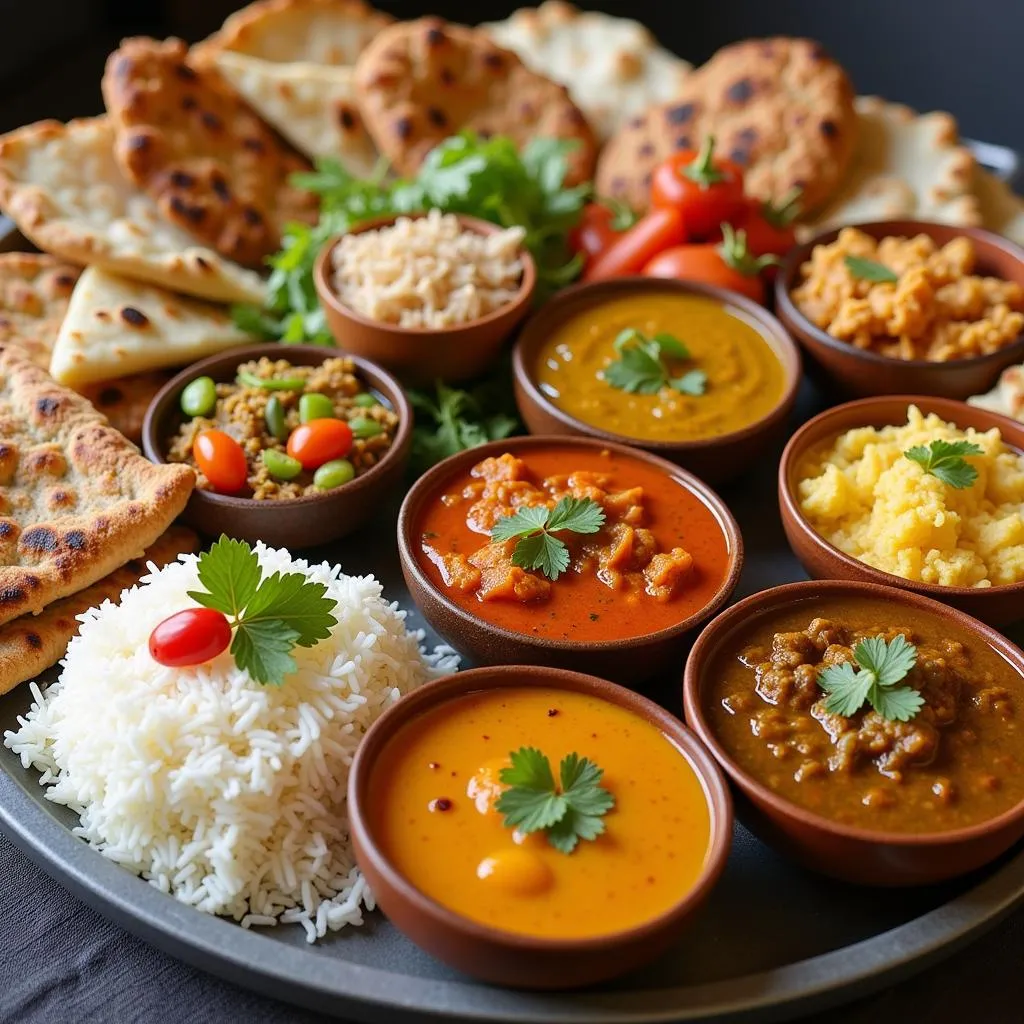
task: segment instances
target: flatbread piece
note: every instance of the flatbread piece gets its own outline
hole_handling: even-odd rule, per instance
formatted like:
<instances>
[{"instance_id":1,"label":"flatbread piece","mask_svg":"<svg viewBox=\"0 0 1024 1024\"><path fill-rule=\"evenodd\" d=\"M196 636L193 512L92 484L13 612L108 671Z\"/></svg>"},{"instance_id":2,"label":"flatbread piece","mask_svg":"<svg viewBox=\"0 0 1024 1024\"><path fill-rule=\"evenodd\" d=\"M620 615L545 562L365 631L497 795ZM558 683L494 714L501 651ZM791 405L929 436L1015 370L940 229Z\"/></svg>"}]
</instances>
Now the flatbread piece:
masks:
<instances>
[{"instance_id":1,"label":"flatbread piece","mask_svg":"<svg viewBox=\"0 0 1024 1024\"><path fill-rule=\"evenodd\" d=\"M55 601L84 589L141 553L159 537L184 508L196 481L188 466L151 464L82 397L59 385L16 349L0 346L0 624L22 615L38 612Z\"/></svg>"},{"instance_id":2,"label":"flatbread piece","mask_svg":"<svg viewBox=\"0 0 1024 1024\"><path fill-rule=\"evenodd\" d=\"M79 265L94 264L129 277L159 284L180 292L214 300L262 303L267 291L260 275L227 260L180 229L163 220L154 202L124 179L113 157L114 130L107 118L99 117L68 122L43 121L0 136L0 206L26 237L46 252Z\"/></svg>"},{"instance_id":3,"label":"flatbread piece","mask_svg":"<svg viewBox=\"0 0 1024 1024\"><path fill-rule=\"evenodd\" d=\"M146 412L156 395L173 375L173 371L134 374L83 386L76 390L92 403L94 407L106 417L112 426L137 445L141 442L143 424Z\"/></svg>"},{"instance_id":4,"label":"flatbread piece","mask_svg":"<svg viewBox=\"0 0 1024 1024\"><path fill-rule=\"evenodd\" d=\"M981 395L973 396L968 399L969 404L1019 420L1024 422L1024 365L1016 365L1003 371L995 387L989 392Z\"/></svg>"},{"instance_id":5,"label":"flatbread piece","mask_svg":"<svg viewBox=\"0 0 1024 1024\"><path fill-rule=\"evenodd\" d=\"M79 275L79 268L46 255L12 252L0 254L0 344L16 346L38 365L48 368L55 338L66 311L69 299Z\"/></svg>"},{"instance_id":6,"label":"flatbread piece","mask_svg":"<svg viewBox=\"0 0 1024 1024\"><path fill-rule=\"evenodd\" d=\"M23 616L0 626L0 695L8 692L20 683L35 678L62 658L71 640L79 631L78 616L108 600L117 601L123 591L133 586L150 571L149 563L159 568L177 559L180 554L195 552L199 545L198 536L192 531L182 526L172 526L137 559L132 559L102 579L75 594L54 602L36 616Z\"/></svg>"}]
</instances>

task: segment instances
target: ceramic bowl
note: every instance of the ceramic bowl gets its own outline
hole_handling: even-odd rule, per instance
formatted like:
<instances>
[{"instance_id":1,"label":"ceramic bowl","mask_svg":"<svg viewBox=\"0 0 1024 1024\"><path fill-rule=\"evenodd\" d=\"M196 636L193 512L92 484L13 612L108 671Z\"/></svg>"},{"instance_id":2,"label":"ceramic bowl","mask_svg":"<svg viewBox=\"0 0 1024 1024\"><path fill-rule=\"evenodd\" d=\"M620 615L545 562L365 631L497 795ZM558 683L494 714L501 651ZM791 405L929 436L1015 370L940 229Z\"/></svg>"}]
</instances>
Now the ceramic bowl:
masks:
<instances>
[{"instance_id":1,"label":"ceramic bowl","mask_svg":"<svg viewBox=\"0 0 1024 1024\"><path fill-rule=\"evenodd\" d=\"M718 483L738 476L783 436L787 419L795 401L801 376L801 353L778 320L763 307L745 297L717 287L659 278L629 277L575 285L563 291L547 303L525 324L513 352L515 397L521 416L531 433L587 436L641 448L677 463L708 482ZM707 296L737 309L759 332L779 358L785 373L784 393L775 407L761 420L722 436L686 441L643 440L611 432L582 421L557 407L541 390L534 379L537 353L555 328L581 310L626 296L667 293Z\"/></svg>"},{"instance_id":2,"label":"ceramic bowl","mask_svg":"<svg viewBox=\"0 0 1024 1024\"><path fill-rule=\"evenodd\" d=\"M356 858L383 911L398 929L428 952L457 969L488 982L510 987L550 989L575 987L595 983L632 969L658 956L684 930L719 878L728 855L732 834L732 807L727 785L711 756L679 720L646 698L599 678L557 669L509 666L466 670L419 688L388 709L370 728L360 744L349 775L348 806ZM543 939L505 932L470 920L427 897L402 876L379 847L367 809L369 782L381 751L403 725L428 710L470 692L498 687L553 687L589 695L636 713L662 731L681 752L699 776L711 814L711 840L702 873L687 896L656 918L633 929L591 939Z\"/></svg>"},{"instance_id":3,"label":"ceramic bowl","mask_svg":"<svg viewBox=\"0 0 1024 1024\"><path fill-rule=\"evenodd\" d=\"M406 328L371 320L341 302L331 283L331 254L344 236L339 236L325 243L315 263L314 282L329 328L339 347L346 352L371 360L393 372L408 383L422 385L438 380L457 382L479 376L493 364L505 342L530 310L536 282L536 269L533 259L524 247L519 254L524 267L521 285L514 299L486 316L468 323L437 329ZM463 228L486 236L504 230L489 222L463 215L456 215ZM399 219L397 215L366 221L348 234L357 234L389 226ZM426 214L405 215L417 220Z\"/></svg>"},{"instance_id":4,"label":"ceramic bowl","mask_svg":"<svg viewBox=\"0 0 1024 1024\"><path fill-rule=\"evenodd\" d=\"M526 436L494 442L456 454L433 467L412 486L401 507L398 524L398 547L403 574L413 600L434 629L477 664L491 665L511 663L545 665L591 673L632 684L654 676L680 657L688 636L728 601L739 579L743 561L743 544L738 525L722 499L700 480L674 464L642 451L589 438ZM584 449L616 452L657 468L686 487L711 510L725 535L731 558L726 576L710 602L703 608L669 628L637 637L594 642L571 641L532 636L497 626L466 611L448 597L424 571L417 557L416 525L425 504L436 497L450 481L486 457L504 454L523 455L554 442Z\"/></svg>"},{"instance_id":5,"label":"ceramic bowl","mask_svg":"<svg viewBox=\"0 0 1024 1024\"><path fill-rule=\"evenodd\" d=\"M351 357L362 380L379 394L399 416L399 426L392 446L376 466L340 488L318 495L278 501L260 501L195 489L181 519L208 537L225 534L251 543L261 539L270 546L294 548L313 547L347 535L365 523L402 481L410 452L412 435L412 410L400 385L390 374L363 358ZM205 374L218 382L233 380L239 364L266 356L272 359L286 359L294 365L313 366L343 354L329 348L271 343L232 349L191 365L169 381L154 398L144 419L142 445L147 458L163 464L168 440L182 420L179 405L181 392L190 381Z\"/></svg>"},{"instance_id":6,"label":"ceramic bowl","mask_svg":"<svg viewBox=\"0 0 1024 1024\"><path fill-rule=\"evenodd\" d=\"M997 426L1006 445L1024 452L1024 424L1000 415L953 400L920 396L886 396L855 401L826 410L800 428L789 441L780 460L778 479L779 503L783 525L789 544L809 574L815 578L853 580L911 590L951 605L992 624L1004 624L1024 617L1024 582L983 588L944 586L913 581L873 568L833 546L808 523L800 509L798 497L798 469L807 450L852 428L864 426L881 427L905 422L907 405L915 404L926 414L933 412L962 428L972 427L983 432Z\"/></svg>"},{"instance_id":7,"label":"ceramic bowl","mask_svg":"<svg viewBox=\"0 0 1024 1024\"><path fill-rule=\"evenodd\" d=\"M790 295L799 282L800 269L816 245L829 244L838 237L839 228L822 233L790 251L776 279L776 311L783 324L809 355L810 369L831 388L848 397L860 397L911 393L961 399L990 390L1005 367L1024 361L1024 335L997 352L973 358L944 362L895 359L859 349L835 338L809 321L797 308ZM857 229L873 237L929 235L939 246L964 235L973 241L978 257L976 272L1017 282L1024 288L1024 249L1004 237L976 227L961 227L915 220L890 220L856 225Z\"/></svg>"},{"instance_id":8,"label":"ceramic bowl","mask_svg":"<svg viewBox=\"0 0 1024 1024\"><path fill-rule=\"evenodd\" d=\"M856 884L899 886L930 884L970 872L997 858L1024 835L1024 801L997 817L969 827L942 832L915 834L875 831L843 825L810 812L776 794L739 766L719 741L705 716L704 688L717 657L738 629L747 629L752 618L797 602L856 596L881 598L920 609L975 633L1024 675L1024 653L998 632L962 612L917 594L876 585L833 580L799 582L771 588L738 602L708 625L696 642L687 663L684 679L684 717L751 806L750 825L767 841L812 870Z\"/></svg>"}]
</instances>

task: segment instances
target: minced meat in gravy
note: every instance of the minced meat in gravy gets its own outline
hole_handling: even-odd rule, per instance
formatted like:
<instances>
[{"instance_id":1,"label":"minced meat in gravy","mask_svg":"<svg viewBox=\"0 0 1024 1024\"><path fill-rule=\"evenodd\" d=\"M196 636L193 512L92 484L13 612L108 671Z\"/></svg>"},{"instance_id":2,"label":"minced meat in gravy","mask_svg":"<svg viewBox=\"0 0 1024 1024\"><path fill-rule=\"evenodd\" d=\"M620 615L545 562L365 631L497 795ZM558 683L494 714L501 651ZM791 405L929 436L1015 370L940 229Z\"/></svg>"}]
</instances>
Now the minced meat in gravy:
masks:
<instances>
[{"instance_id":1,"label":"minced meat in gravy","mask_svg":"<svg viewBox=\"0 0 1024 1024\"><path fill-rule=\"evenodd\" d=\"M919 833L957 829L997 816L1024 799L1024 736L1020 734L1018 713L1024 705L1024 682L1018 672L978 637L919 610L878 600L808 601L777 615L762 615L737 642L738 653L719 662L709 692L709 718L715 733L742 769L781 796L828 819L862 828ZM853 649L861 639L880 635L888 641L901 634L917 648L917 662L901 684L919 689L926 704L908 723L885 719L867 705L850 718L827 712L817 675L828 666L854 661Z\"/></svg>"}]
</instances>

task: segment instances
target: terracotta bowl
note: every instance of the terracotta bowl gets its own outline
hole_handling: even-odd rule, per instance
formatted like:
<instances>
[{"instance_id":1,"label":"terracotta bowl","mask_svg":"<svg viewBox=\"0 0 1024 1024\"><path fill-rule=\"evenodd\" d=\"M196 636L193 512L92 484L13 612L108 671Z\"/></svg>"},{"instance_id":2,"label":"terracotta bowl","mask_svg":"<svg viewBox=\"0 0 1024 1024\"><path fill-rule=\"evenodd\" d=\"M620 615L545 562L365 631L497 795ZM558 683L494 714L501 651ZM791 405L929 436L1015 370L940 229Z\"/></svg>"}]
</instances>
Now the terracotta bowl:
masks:
<instances>
[{"instance_id":1,"label":"terracotta bowl","mask_svg":"<svg viewBox=\"0 0 1024 1024\"><path fill-rule=\"evenodd\" d=\"M795 401L801 376L800 352L777 319L763 307L741 295L711 286L659 278L631 277L575 285L563 291L543 306L525 325L513 352L515 397L521 416L531 433L587 436L638 447L677 463L707 481L718 483L738 476L783 436L786 422ZM580 311L625 295L669 293L707 296L739 309L777 354L785 372L785 390L776 406L762 419L732 433L706 439L674 442L639 439L611 432L581 421L558 407L539 389L534 377L537 353L556 327Z\"/></svg>"},{"instance_id":2,"label":"terracotta bowl","mask_svg":"<svg viewBox=\"0 0 1024 1024\"><path fill-rule=\"evenodd\" d=\"M1024 361L1024 336L997 352L978 357L945 362L896 359L865 351L833 337L812 323L797 308L789 293L799 283L800 269L816 245L833 243L840 231L834 228L791 250L776 279L776 313L809 356L812 371L844 396L855 397L914 393L961 399L990 390L1005 367ZM854 225L871 237L928 235L941 246L962 235L972 239L978 256L977 272L1024 284L1024 249L1009 240L981 228L956 226L913 220L893 220Z\"/></svg>"},{"instance_id":3,"label":"terracotta bowl","mask_svg":"<svg viewBox=\"0 0 1024 1024\"><path fill-rule=\"evenodd\" d=\"M346 352L364 357L390 370L409 383L424 384L439 380L458 382L481 375L493 364L506 340L530 310L536 282L536 269L533 259L525 248L520 253L524 268L522 281L516 297L506 305L475 321L440 329L415 329L386 324L366 318L341 302L332 285L331 254L343 236L338 236L325 244L317 259L314 270L314 282L329 328L339 347ZM496 234L503 229L489 222L463 215L456 215L463 228L484 235ZM399 218L395 215L366 221L348 234L357 234L391 225ZM408 214L414 220L426 214Z\"/></svg>"},{"instance_id":4,"label":"terracotta bowl","mask_svg":"<svg viewBox=\"0 0 1024 1024\"><path fill-rule=\"evenodd\" d=\"M658 674L680 658L689 633L702 624L727 602L738 582L743 562L743 545L739 527L724 502L702 481L670 462L641 451L588 438L526 436L493 442L454 455L433 467L414 484L401 505L398 523L398 547L403 574L412 598L430 625L465 655L480 665L497 665L513 663L548 666L596 674L632 685ZM417 558L418 542L415 531L423 506L441 492L447 483L483 459L507 452L518 455L554 442L592 450L610 450L644 462L674 478L703 501L721 525L731 556L728 573L709 604L669 628L638 637L594 642L566 641L532 636L496 626L464 610L444 593L425 572Z\"/></svg>"},{"instance_id":5,"label":"terracotta bowl","mask_svg":"<svg viewBox=\"0 0 1024 1024\"><path fill-rule=\"evenodd\" d=\"M313 547L347 535L365 523L402 481L412 441L412 410L402 388L390 374L365 359L351 356L363 381L383 397L399 417L398 431L391 447L377 465L340 488L318 495L279 501L260 501L195 489L181 519L205 535L216 537L223 534L250 542L261 540L272 546L294 548ZM179 405L182 389L195 378L206 375L218 382L233 380L239 364L265 356L274 359L286 359L295 365L314 366L342 354L330 348L271 343L232 349L191 365L169 381L156 396L147 411L143 427L142 447L149 460L164 463L168 440L182 421Z\"/></svg>"},{"instance_id":6,"label":"terracotta bowl","mask_svg":"<svg viewBox=\"0 0 1024 1024\"><path fill-rule=\"evenodd\" d=\"M1024 452L1024 424L1003 416L953 400L920 396L882 396L848 403L825 411L802 426L789 441L780 460L778 479L779 503L783 525L789 544L809 574L814 578L851 580L911 590L960 609L996 626L1024 618L1024 582L983 588L944 586L913 581L871 567L833 546L808 523L799 507L797 470L807 449L855 427L866 426L879 427L906 422L906 406L915 404L926 414L933 412L962 428L972 427L982 431L997 427L1007 445Z\"/></svg>"},{"instance_id":7,"label":"terracotta bowl","mask_svg":"<svg viewBox=\"0 0 1024 1024\"><path fill-rule=\"evenodd\" d=\"M700 635L687 662L684 680L684 704L686 720L752 807L751 825L763 838L810 869L849 882L879 886L908 886L934 883L973 871L998 857L1024 836L1024 801L999 816L973 826L943 832L911 834L867 830L840 824L804 809L776 794L740 767L721 744L705 717L705 685L716 659L738 629L746 629L753 617L797 602L851 596L883 598L925 611L975 633L1024 675L1024 653L995 630L957 610L917 594L871 584L836 581L806 581L772 588L744 599L716 618Z\"/></svg>"},{"instance_id":8,"label":"terracotta bowl","mask_svg":"<svg viewBox=\"0 0 1024 1024\"><path fill-rule=\"evenodd\" d=\"M733 819L729 790L713 759L681 721L647 699L602 679L554 668L503 666L464 671L418 688L391 707L374 723L360 744L349 775L348 804L356 858L385 914L400 931L428 952L453 967L488 982L518 988L557 989L589 985L630 970L658 956L684 931L720 876L730 849ZM688 894L661 915L634 929L590 939L542 939L505 932L467 919L427 897L402 876L378 846L367 810L369 783L381 751L403 725L428 710L470 692L498 687L552 687L586 694L624 708L653 724L674 743L699 776L711 814L711 837L703 871Z\"/></svg>"}]
</instances>

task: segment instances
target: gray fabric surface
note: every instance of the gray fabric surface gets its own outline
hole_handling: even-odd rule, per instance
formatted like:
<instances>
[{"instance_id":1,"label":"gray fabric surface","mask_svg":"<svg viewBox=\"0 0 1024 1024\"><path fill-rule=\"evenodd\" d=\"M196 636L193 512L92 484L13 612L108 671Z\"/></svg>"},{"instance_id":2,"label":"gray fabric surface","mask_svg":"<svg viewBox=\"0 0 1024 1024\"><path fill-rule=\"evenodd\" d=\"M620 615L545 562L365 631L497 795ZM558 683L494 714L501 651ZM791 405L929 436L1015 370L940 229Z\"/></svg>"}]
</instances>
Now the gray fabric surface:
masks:
<instances>
[{"instance_id":1,"label":"gray fabric surface","mask_svg":"<svg viewBox=\"0 0 1024 1024\"><path fill-rule=\"evenodd\" d=\"M260 997L179 963L106 921L54 883L0 833L0 1020L4 1024L142 1024L232 1024L243 1021L270 1024L326 1024L326 1018ZM843 1009L805 1019L811 1024L954 1024L1013 1024L1024 1021L1024 912L1020 912L952 959L888 991Z\"/></svg>"}]
</instances>

